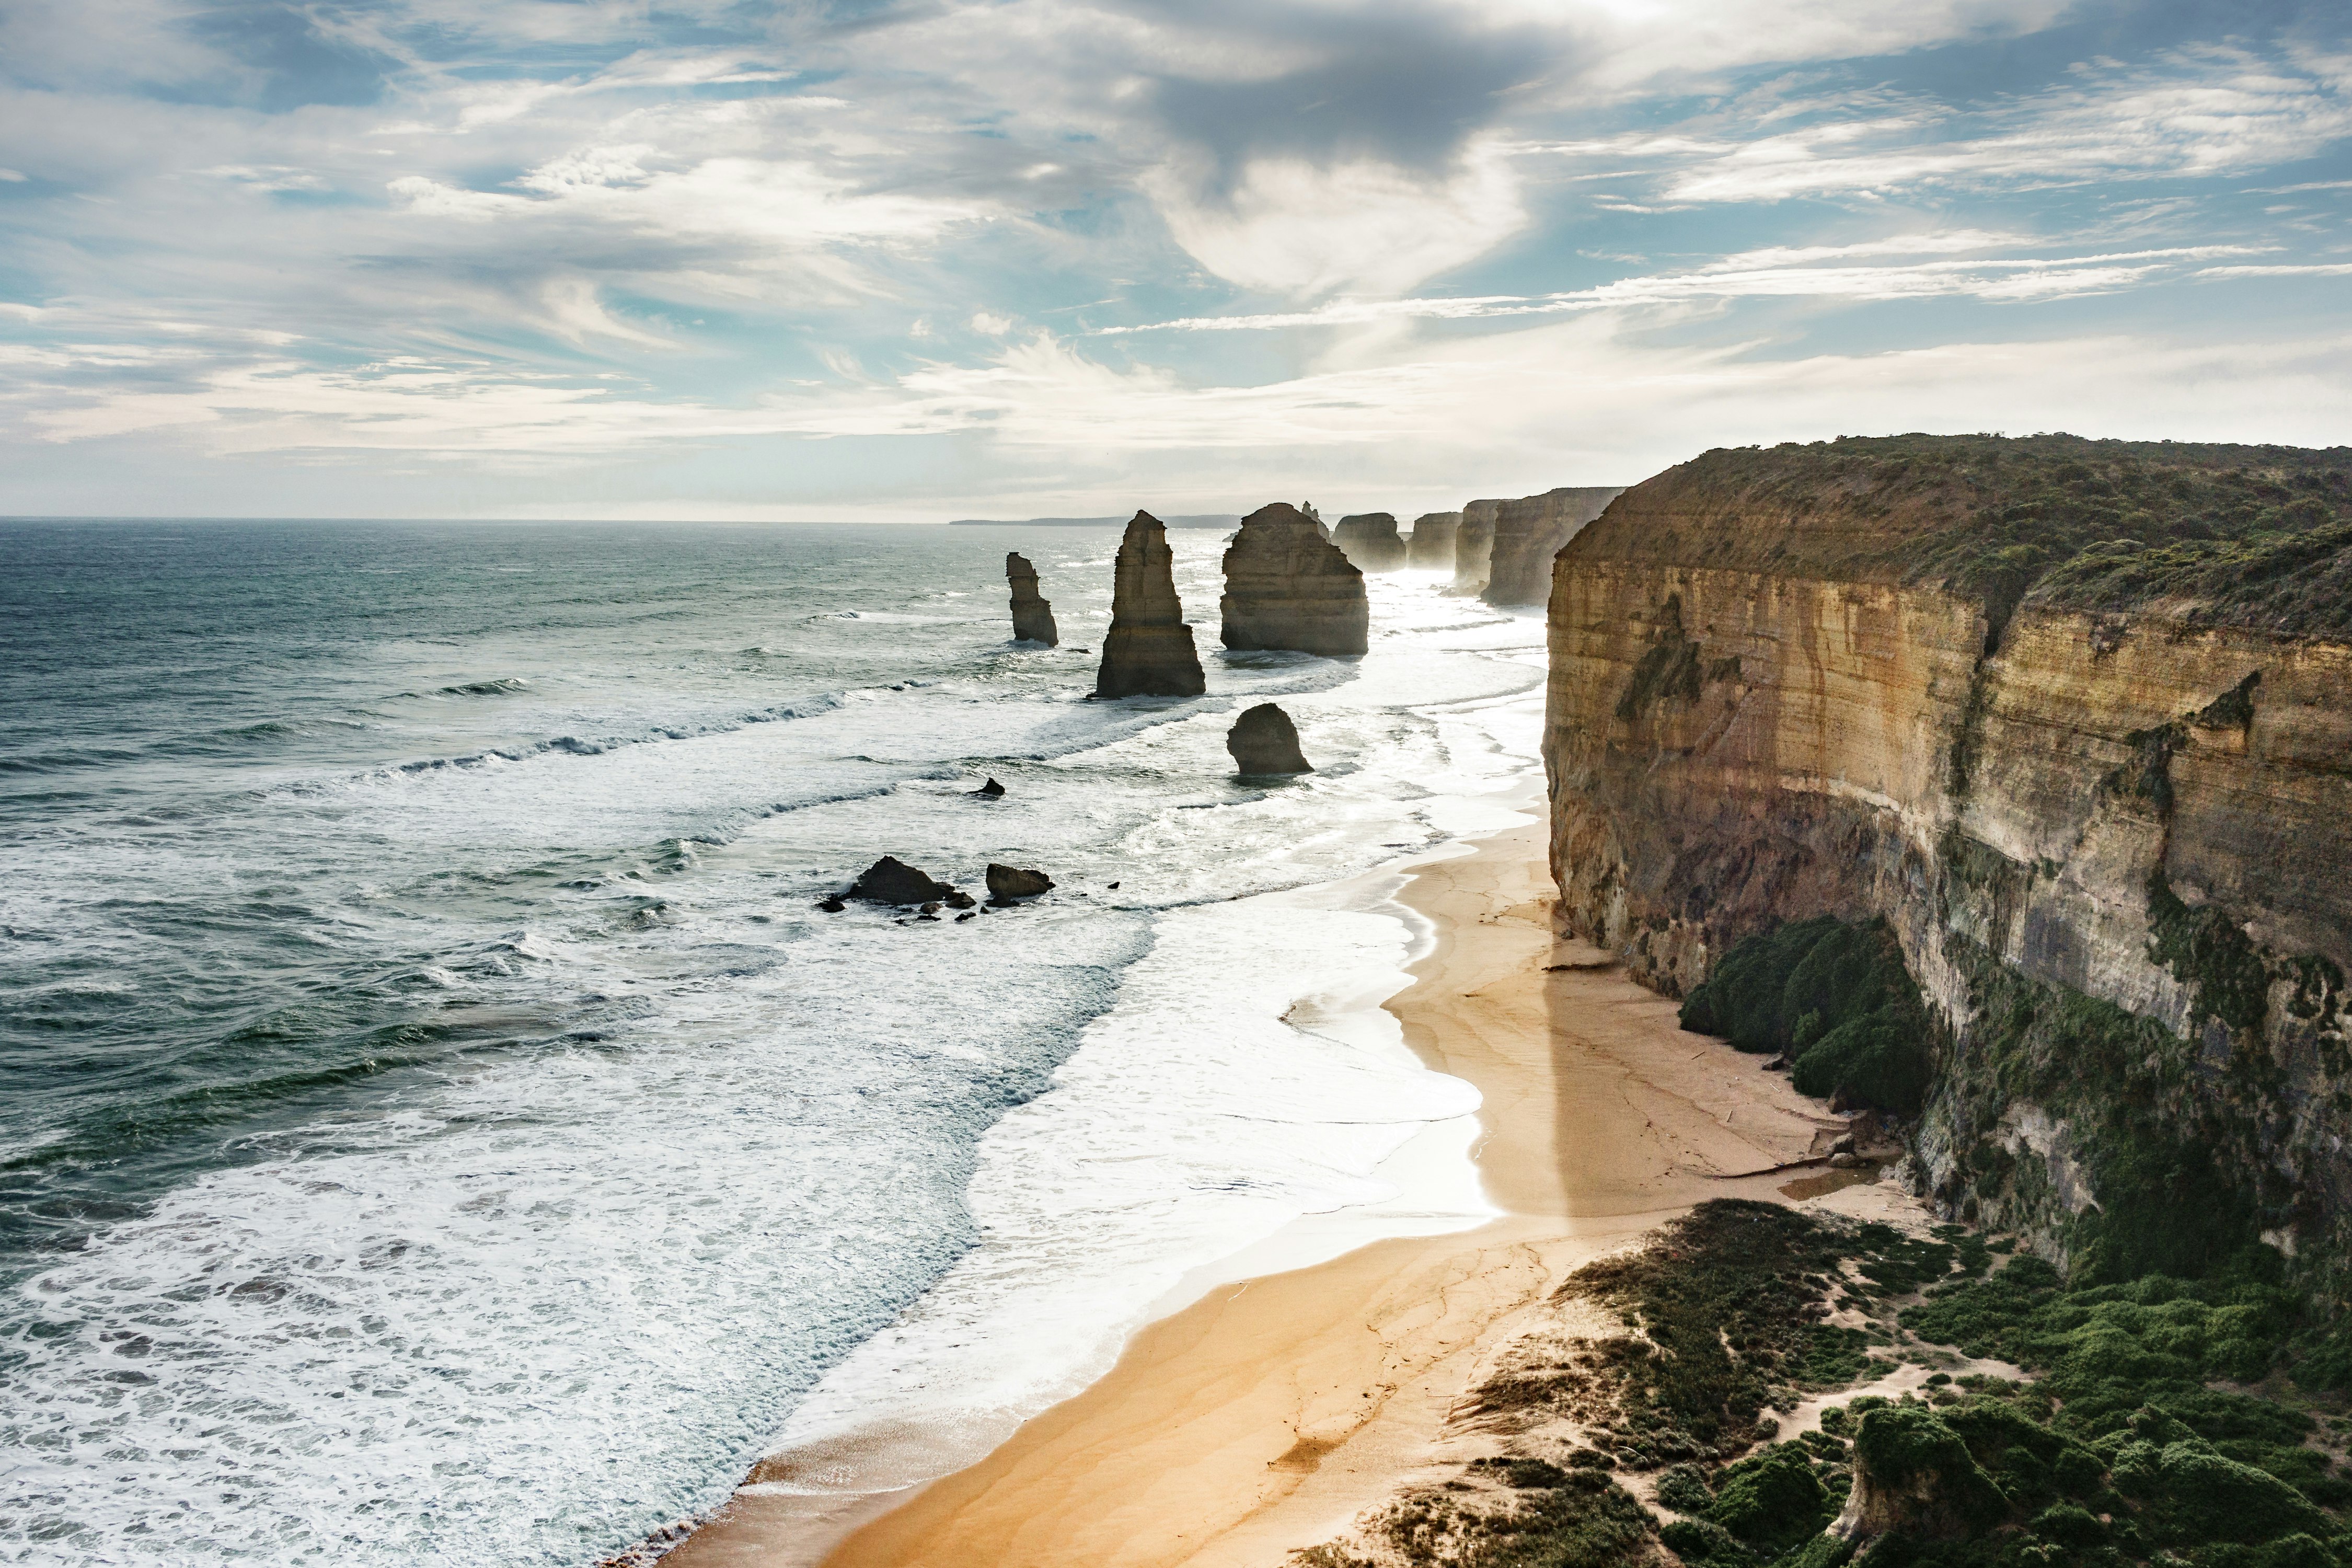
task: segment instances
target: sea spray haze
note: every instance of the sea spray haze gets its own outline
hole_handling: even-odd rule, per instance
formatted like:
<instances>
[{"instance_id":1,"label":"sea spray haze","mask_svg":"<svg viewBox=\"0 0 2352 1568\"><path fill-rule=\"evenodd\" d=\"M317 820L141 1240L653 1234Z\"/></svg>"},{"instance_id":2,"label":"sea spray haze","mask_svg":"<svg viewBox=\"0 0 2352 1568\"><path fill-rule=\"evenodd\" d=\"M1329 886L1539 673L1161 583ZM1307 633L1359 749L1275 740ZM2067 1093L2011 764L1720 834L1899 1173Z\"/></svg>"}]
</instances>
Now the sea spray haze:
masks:
<instances>
[{"instance_id":1,"label":"sea spray haze","mask_svg":"<svg viewBox=\"0 0 2352 1568\"><path fill-rule=\"evenodd\" d=\"M1541 627L1436 596L1431 576L1388 583L1369 658L1216 657L1206 700L1087 702L1117 536L1106 531L144 522L0 525L0 819L12 868L0 900L0 1560L27 1563L579 1563L719 1498L820 1383L1012 1212L998 1292L1079 1237L1106 1312L1145 1300L1109 1275L1242 1243L1295 1214L1378 1195L1366 1173L1421 1120L1467 1109L1432 1077L1275 1024L1282 985L1257 976L1234 993L1255 1017L1214 1037L1304 1131L1275 1159L1110 1072L1055 1090L1056 1071L1089 1039L1150 1041L1152 997L1204 994L1249 951L1339 973L1397 944L1355 916L1259 943L1225 916L1167 926L1241 894L1324 881L1433 839L1451 802L1524 773ZM1047 866L1063 889L1039 908L936 925L812 906L884 851L972 887L991 858ZM1189 1152L1159 1189L1024 1193L1017 1160L971 1187L992 1131L1024 1106L1047 1107L1108 1170L1148 1125ZM1236 783L1222 742L1237 710L1275 696L1301 719L1319 773L1272 789ZM1062 649L1013 648L1004 619L1003 550L1035 561L1065 621ZM1177 583L1196 618L1214 606L1216 535L1178 536ZM971 800L979 767L1005 783L1004 801Z\"/></svg>"}]
</instances>

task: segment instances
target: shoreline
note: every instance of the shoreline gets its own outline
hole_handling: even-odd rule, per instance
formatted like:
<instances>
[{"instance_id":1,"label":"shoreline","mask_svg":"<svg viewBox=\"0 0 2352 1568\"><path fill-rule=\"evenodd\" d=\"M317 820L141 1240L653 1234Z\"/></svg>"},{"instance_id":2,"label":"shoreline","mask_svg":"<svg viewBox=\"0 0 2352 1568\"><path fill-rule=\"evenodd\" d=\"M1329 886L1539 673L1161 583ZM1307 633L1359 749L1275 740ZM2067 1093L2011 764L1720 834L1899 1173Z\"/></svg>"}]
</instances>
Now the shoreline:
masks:
<instances>
[{"instance_id":1,"label":"shoreline","mask_svg":"<svg viewBox=\"0 0 2352 1568\"><path fill-rule=\"evenodd\" d=\"M1139 1328L1110 1370L1082 1391L1033 1417L978 1462L913 1489L833 1500L740 1494L667 1559L683 1568L822 1563L832 1568L921 1564L1264 1565L1339 1533L1358 1512L1471 1455L1445 1424L1454 1398L1565 1275L1709 1196L1793 1199L1780 1167L1818 1153L1843 1123L1749 1057L1675 1026L1675 1005L1637 986L1595 948L1555 938L1541 822L1455 841L1460 852L1411 867L1395 899L1427 922L1431 942L1406 967L1412 983L1383 1003L1423 1063L1475 1085L1483 1098L1470 1154L1496 1217L1475 1228L1373 1241L1324 1260L1210 1284L1197 1300ZM1849 1187L1842 1209L1894 1194Z\"/></svg>"}]
</instances>

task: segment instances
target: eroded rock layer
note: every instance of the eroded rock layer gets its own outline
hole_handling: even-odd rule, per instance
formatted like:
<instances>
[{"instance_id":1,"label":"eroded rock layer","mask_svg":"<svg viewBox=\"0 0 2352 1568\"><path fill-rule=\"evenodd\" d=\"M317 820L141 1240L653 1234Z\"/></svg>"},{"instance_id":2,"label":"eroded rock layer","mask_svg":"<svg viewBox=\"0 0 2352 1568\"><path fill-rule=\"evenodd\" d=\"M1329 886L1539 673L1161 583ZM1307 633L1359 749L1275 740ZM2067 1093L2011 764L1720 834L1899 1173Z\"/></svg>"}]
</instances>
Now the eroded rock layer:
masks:
<instances>
[{"instance_id":1,"label":"eroded rock layer","mask_svg":"<svg viewBox=\"0 0 2352 1568\"><path fill-rule=\"evenodd\" d=\"M1343 516L1333 531L1332 539L1360 570L1368 573L1395 570L1406 564L1407 546L1399 534L1397 520L1392 514L1378 512Z\"/></svg>"},{"instance_id":2,"label":"eroded rock layer","mask_svg":"<svg viewBox=\"0 0 2352 1568\"><path fill-rule=\"evenodd\" d=\"M1480 596L1496 605L1542 605L1550 592L1552 557L1622 491L1622 487L1564 487L1539 495L1498 502L1494 521L1486 584Z\"/></svg>"},{"instance_id":3,"label":"eroded rock layer","mask_svg":"<svg viewBox=\"0 0 2352 1568\"><path fill-rule=\"evenodd\" d=\"M1286 503L1274 503L1248 515L1223 557L1226 588L1222 603L1223 645L1235 650L1287 649L1328 656L1360 655L1368 649L1369 609L1360 571L1337 545L1327 541L1316 521Z\"/></svg>"},{"instance_id":4,"label":"eroded rock layer","mask_svg":"<svg viewBox=\"0 0 2352 1568\"><path fill-rule=\"evenodd\" d=\"M1037 642L1050 647L1058 645L1058 634L1049 602L1040 595L1036 570L1024 557L1016 552L1007 552L1006 574L1011 593L1011 610L1014 639Z\"/></svg>"},{"instance_id":5,"label":"eroded rock layer","mask_svg":"<svg viewBox=\"0 0 2352 1568\"><path fill-rule=\"evenodd\" d=\"M1410 538L1408 563L1412 568L1451 571L1454 566L1455 539L1462 518L1460 511L1425 513L1415 520Z\"/></svg>"},{"instance_id":6,"label":"eroded rock layer","mask_svg":"<svg viewBox=\"0 0 2352 1568\"><path fill-rule=\"evenodd\" d=\"M1455 534L1453 593L1465 595L1482 595L1487 584L1496 515L1503 503L1500 500L1480 500L1466 503L1461 512Z\"/></svg>"},{"instance_id":7,"label":"eroded rock layer","mask_svg":"<svg viewBox=\"0 0 2352 1568\"><path fill-rule=\"evenodd\" d=\"M1103 644L1095 697L1111 699L1139 695L1190 696L1203 693L1205 683L1193 639L1172 581L1172 556L1161 521L1140 510L1129 523L1115 561L1113 620Z\"/></svg>"},{"instance_id":8,"label":"eroded rock layer","mask_svg":"<svg viewBox=\"0 0 2352 1568\"><path fill-rule=\"evenodd\" d=\"M1709 455L1632 489L1559 554L1552 591L1546 754L1552 797L1552 860L1567 918L1661 991L1681 994L1739 937L1812 915L1887 919L1937 1019L1936 1071L1915 1148L1922 1182L1947 1211L2021 1228L2053 1258L2114 1238L2133 1203L2228 1213L2310 1268L2339 1273L2352 1249L2352 1059L2343 977L2352 963L2352 452L1979 437L1903 437Z\"/></svg>"}]
</instances>

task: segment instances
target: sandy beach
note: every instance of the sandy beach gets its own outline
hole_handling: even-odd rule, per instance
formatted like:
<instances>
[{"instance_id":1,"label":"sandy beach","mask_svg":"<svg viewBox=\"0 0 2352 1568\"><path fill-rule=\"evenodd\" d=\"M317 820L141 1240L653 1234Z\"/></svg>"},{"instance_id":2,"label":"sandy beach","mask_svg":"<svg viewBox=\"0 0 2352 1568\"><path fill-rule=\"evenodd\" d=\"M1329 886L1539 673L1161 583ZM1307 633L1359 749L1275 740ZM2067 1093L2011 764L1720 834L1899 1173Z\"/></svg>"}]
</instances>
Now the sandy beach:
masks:
<instances>
[{"instance_id":1,"label":"sandy beach","mask_svg":"<svg viewBox=\"0 0 2352 1568\"><path fill-rule=\"evenodd\" d=\"M1751 1058L1677 1028L1675 1005L1634 985L1597 949L1556 938L1540 825L1478 841L1468 854L1417 868L1400 899L1432 921L1435 944L1388 1006L1428 1065L1474 1083L1484 1098L1475 1160L1500 1218L1468 1234L1382 1241L1315 1267L1223 1286L1138 1334L1107 1377L1035 1417L981 1462L913 1491L841 1537L852 1519L815 1515L807 1499L744 1494L666 1559L680 1568L768 1568L820 1559L831 1568L1010 1568L1279 1564L1286 1553L1339 1534L1360 1510L1475 1452L1446 1426L1450 1408L1570 1271L1708 1196L1794 1199L1832 1184L1776 1169L1818 1154L1843 1123ZM1879 1189L1841 1195L1877 1206Z\"/></svg>"}]
</instances>

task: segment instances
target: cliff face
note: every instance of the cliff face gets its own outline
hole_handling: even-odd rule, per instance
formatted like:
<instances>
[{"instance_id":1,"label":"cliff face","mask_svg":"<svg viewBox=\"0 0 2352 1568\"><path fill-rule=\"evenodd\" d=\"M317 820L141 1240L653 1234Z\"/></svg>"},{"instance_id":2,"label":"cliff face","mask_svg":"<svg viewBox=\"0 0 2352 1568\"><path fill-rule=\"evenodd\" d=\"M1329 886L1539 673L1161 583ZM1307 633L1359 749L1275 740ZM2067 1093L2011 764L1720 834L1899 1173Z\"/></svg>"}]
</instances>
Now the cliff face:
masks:
<instances>
[{"instance_id":1,"label":"cliff face","mask_svg":"<svg viewBox=\"0 0 2352 1568\"><path fill-rule=\"evenodd\" d=\"M1481 597L1496 606L1545 604L1550 589L1552 557L1622 491L1622 487L1564 487L1538 495L1497 503L1489 552L1488 579Z\"/></svg>"},{"instance_id":2,"label":"cliff face","mask_svg":"<svg viewBox=\"0 0 2352 1568\"><path fill-rule=\"evenodd\" d=\"M1039 642L1050 647L1058 646L1058 635L1049 602L1040 595L1036 570L1024 557L1016 552L1007 552L1006 572L1011 596L1011 611L1014 639Z\"/></svg>"},{"instance_id":3,"label":"cliff face","mask_svg":"<svg viewBox=\"0 0 2352 1568\"><path fill-rule=\"evenodd\" d=\"M1680 994L1740 937L1816 914L1888 920L1943 1035L1916 1152L1921 1182L1947 1209L2022 1228L2053 1256L2081 1247L2116 1206L2154 1184L2185 1204L2220 1205L2323 1274L2352 1262L2352 1053L2344 974L2352 964L2352 454L2082 442L1910 438L1711 455L1627 491L1559 558L1552 586L1548 731L1554 868L1570 924L1621 952L1647 984Z\"/></svg>"},{"instance_id":4,"label":"cliff face","mask_svg":"<svg viewBox=\"0 0 2352 1568\"><path fill-rule=\"evenodd\" d=\"M1227 589L1222 600L1223 642L1232 649L1288 649L1328 656L1361 655L1368 647L1369 610L1360 571L1337 545L1325 540L1318 522L1286 503L1273 503L1247 516L1223 560Z\"/></svg>"},{"instance_id":5,"label":"cliff face","mask_svg":"<svg viewBox=\"0 0 2352 1568\"><path fill-rule=\"evenodd\" d=\"M1486 588L1497 513L1504 502L1498 500L1480 500L1465 504L1455 533L1454 594L1479 595Z\"/></svg>"},{"instance_id":6,"label":"cliff face","mask_svg":"<svg viewBox=\"0 0 2352 1568\"><path fill-rule=\"evenodd\" d=\"M1425 513L1415 520L1408 543L1408 563L1412 568L1451 571L1454 565L1456 534L1462 519L1460 511Z\"/></svg>"},{"instance_id":7,"label":"cliff face","mask_svg":"<svg viewBox=\"0 0 2352 1568\"><path fill-rule=\"evenodd\" d=\"M1112 623L1104 642L1095 697L1111 699L1137 695L1192 696L1203 693L1205 685L1190 626L1182 620L1182 607L1172 584L1172 556L1161 521L1140 510L1129 523L1116 559Z\"/></svg>"},{"instance_id":8,"label":"cliff face","mask_svg":"<svg viewBox=\"0 0 2352 1568\"><path fill-rule=\"evenodd\" d=\"M1392 514L1378 512L1343 516L1331 534L1333 542L1342 549L1350 563L1365 573L1398 570L1405 564L1408 547L1399 534L1397 520Z\"/></svg>"}]
</instances>

